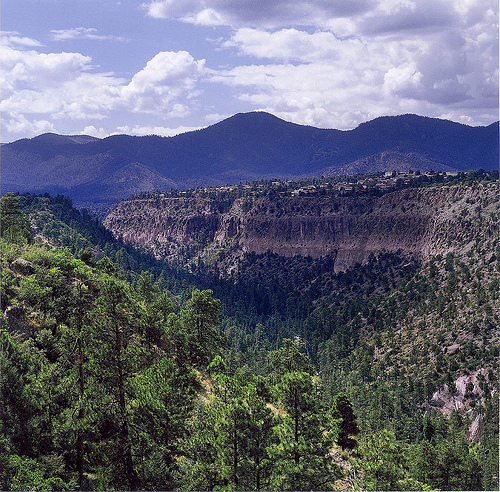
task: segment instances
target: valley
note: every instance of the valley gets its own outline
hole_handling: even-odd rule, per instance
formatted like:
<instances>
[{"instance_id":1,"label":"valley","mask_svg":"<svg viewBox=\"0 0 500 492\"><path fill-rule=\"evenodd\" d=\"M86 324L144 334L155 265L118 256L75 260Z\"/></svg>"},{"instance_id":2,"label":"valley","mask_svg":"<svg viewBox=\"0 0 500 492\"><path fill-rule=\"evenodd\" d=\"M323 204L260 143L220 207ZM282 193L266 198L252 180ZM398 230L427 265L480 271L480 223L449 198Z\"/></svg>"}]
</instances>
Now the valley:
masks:
<instances>
[{"instance_id":1,"label":"valley","mask_svg":"<svg viewBox=\"0 0 500 492\"><path fill-rule=\"evenodd\" d=\"M101 223L62 195L7 195L2 198L2 270L2 328L0 332L5 432L3 484L10 488L36 483L39 488L115 488L207 490L213 488L314 488L320 479L328 490L495 490L498 486L498 384L500 301L500 267L498 171L472 171L467 173L377 174L339 178L262 181L248 184L141 193L119 204ZM290 388L295 388L300 398L294 401ZM113 460L117 452L129 461Z\"/></svg>"}]
</instances>

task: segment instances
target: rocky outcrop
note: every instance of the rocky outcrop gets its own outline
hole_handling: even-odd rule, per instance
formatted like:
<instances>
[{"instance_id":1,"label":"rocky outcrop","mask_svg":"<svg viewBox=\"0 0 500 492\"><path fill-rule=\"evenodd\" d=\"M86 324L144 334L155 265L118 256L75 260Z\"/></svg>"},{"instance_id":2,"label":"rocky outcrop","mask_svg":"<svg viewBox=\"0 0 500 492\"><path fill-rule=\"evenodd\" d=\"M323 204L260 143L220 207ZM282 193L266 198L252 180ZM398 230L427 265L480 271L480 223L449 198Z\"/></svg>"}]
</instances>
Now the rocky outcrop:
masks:
<instances>
[{"instance_id":1,"label":"rocky outcrop","mask_svg":"<svg viewBox=\"0 0 500 492\"><path fill-rule=\"evenodd\" d=\"M16 273L20 275L27 276L34 274L36 270L34 265L30 262L21 258L20 258L13 261L10 265L11 270Z\"/></svg>"},{"instance_id":2,"label":"rocky outcrop","mask_svg":"<svg viewBox=\"0 0 500 492\"><path fill-rule=\"evenodd\" d=\"M475 417L475 418L466 433L466 437L469 442L479 442L483 431L484 425L484 417L480 414Z\"/></svg>"},{"instance_id":3,"label":"rocky outcrop","mask_svg":"<svg viewBox=\"0 0 500 492\"><path fill-rule=\"evenodd\" d=\"M138 199L122 202L104 221L104 225L127 242L153 251L157 257L183 265L195 259L210 263L217 262L220 251L235 262L244 252L260 254L268 251L286 257L298 255L316 258L336 252L335 271L343 271L358 263L364 263L372 253L376 255L384 251L426 258L434 254L447 252L459 242L463 243L469 237L487 236L497 232L497 222L488 219L487 210L498 203L497 188L492 184L473 188L460 185L400 190L379 197L359 196L293 196L253 197L251 205L244 206L245 199L219 201L206 198L171 198ZM484 220L472 222L466 218L474 213L483 213Z\"/></svg>"},{"instance_id":4,"label":"rocky outcrop","mask_svg":"<svg viewBox=\"0 0 500 492\"><path fill-rule=\"evenodd\" d=\"M480 379L484 381L488 381L488 371L481 369L469 374L461 376L454 381L454 387L450 388L446 383L436 390L429 401L424 404L422 408L424 416L428 416L434 413L439 412L448 417L454 411L459 411L463 414L471 418L471 423L466 434L467 439L472 442L479 442L484 425L484 419L480 412L477 416L475 410L478 406L484 407L485 403L484 392L481 388Z\"/></svg>"}]
</instances>

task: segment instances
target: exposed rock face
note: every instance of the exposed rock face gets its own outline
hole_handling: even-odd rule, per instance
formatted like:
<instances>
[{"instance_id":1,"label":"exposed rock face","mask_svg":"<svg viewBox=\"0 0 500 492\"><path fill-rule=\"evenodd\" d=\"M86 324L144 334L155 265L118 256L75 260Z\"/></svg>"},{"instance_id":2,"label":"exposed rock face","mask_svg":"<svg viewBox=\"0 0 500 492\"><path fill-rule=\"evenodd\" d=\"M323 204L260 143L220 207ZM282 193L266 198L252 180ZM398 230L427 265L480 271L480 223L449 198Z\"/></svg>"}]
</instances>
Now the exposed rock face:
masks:
<instances>
[{"instance_id":1,"label":"exposed rock face","mask_svg":"<svg viewBox=\"0 0 500 492\"><path fill-rule=\"evenodd\" d=\"M496 261L496 256L492 251L485 256L485 262L486 264L490 264Z\"/></svg>"},{"instance_id":2,"label":"exposed rock face","mask_svg":"<svg viewBox=\"0 0 500 492\"><path fill-rule=\"evenodd\" d=\"M26 276L34 274L36 270L35 269L34 265L30 262L21 258L19 258L12 262L10 266L13 272Z\"/></svg>"},{"instance_id":3,"label":"exposed rock face","mask_svg":"<svg viewBox=\"0 0 500 492\"><path fill-rule=\"evenodd\" d=\"M484 426L484 417L480 414L476 416L476 417L469 428L466 435L467 439L471 442L479 442Z\"/></svg>"},{"instance_id":4,"label":"exposed rock face","mask_svg":"<svg viewBox=\"0 0 500 492\"><path fill-rule=\"evenodd\" d=\"M465 209L472 209L471 200L482 203L484 208L498 201L497 188L493 184L474 188L457 185L444 187L420 188L396 191L380 197L354 196L298 196L256 197L249 203L250 198L220 201L203 198L172 198L138 199L123 202L104 220L104 225L127 242L153 251L157 257L179 264L185 264L191 260L200 259L207 263L218 261L217 254L224 251L226 268L232 268L242 253L251 252L259 254L268 251L286 257L298 255L316 258L337 252L335 271L343 271L358 263L363 263L372 253L376 255L382 251L395 252L399 250L404 254L425 258L431 255L450 251L454 241L464 242L480 233L487 236L496 233L497 224L493 221L482 221L482 231L471 230L471 225L461 213Z\"/></svg>"},{"instance_id":5,"label":"exposed rock face","mask_svg":"<svg viewBox=\"0 0 500 492\"><path fill-rule=\"evenodd\" d=\"M424 404L423 408L424 416L428 416L434 412L440 412L448 416L455 410L462 410L467 415L472 416L473 420L467 432L466 436L469 441L478 442L481 436L484 425L483 415L479 414L474 417L473 412L476 402L484 406L484 393L480 386L479 378L488 379L488 375L486 369L481 369L468 375L461 376L454 381L456 391L452 392L447 384L440 387L433 395L430 401ZM468 385L470 386L469 394L467 390Z\"/></svg>"}]
</instances>

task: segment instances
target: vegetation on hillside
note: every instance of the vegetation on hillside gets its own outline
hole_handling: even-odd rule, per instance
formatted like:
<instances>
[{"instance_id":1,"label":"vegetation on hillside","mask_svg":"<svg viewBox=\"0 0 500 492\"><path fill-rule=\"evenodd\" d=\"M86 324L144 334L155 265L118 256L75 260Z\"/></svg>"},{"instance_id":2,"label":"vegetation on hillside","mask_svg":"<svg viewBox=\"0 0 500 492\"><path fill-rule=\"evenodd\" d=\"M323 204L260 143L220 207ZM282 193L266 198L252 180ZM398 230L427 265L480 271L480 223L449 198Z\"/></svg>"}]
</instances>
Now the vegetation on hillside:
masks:
<instances>
[{"instance_id":1,"label":"vegetation on hillside","mask_svg":"<svg viewBox=\"0 0 500 492\"><path fill-rule=\"evenodd\" d=\"M141 199L155 199L163 197L193 197L214 199L222 202L242 198L249 199L248 204L252 202L252 197L265 196L273 197L290 195L327 196L380 196L398 190L462 183L469 186L474 182L494 182L498 180L500 173L496 170L486 171L482 170L452 173L431 171L425 172L409 170L404 172L397 170L390 172L381 172L311 178L304 178L297 180L260 180L250 183L210 187L201 187L189 189L173 189L166 191L145 191L131 196L128 200Z\"/></svg>"},{"instance_id":2,"label":"vegetation on hillside","mask_svg":"<svg viewBox=\"0 0 500 492\"><path fill-rule=\"evenodd\" d=\"M13 219L2 224L1 253L2 261L0 353L2 402L1 415L1 488L15 490L135 489L322 490L498 490L498 349L500 249L497 232L488 229L500 212L497 204L467 203L463 218L471 235L449 237L450 252L419 262L386 252L344 273L332 273L332 259L286 259L273 255L249 255L236 283L205 274L187 274L161 263L113 238L100 224L63 197L5 195L1 200L2 214ZM470 177L470 186L477 186L485 176Z\"/></svg>"}]
</instances>

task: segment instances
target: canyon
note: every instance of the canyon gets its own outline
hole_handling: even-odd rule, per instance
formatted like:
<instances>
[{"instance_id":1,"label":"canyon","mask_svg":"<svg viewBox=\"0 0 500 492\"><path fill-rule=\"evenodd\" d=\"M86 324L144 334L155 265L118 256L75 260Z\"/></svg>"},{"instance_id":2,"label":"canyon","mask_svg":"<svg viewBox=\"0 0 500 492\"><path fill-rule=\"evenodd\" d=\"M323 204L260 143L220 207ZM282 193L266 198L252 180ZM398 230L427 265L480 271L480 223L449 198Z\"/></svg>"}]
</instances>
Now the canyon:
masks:
<instances>
[{"instance_id":1,"label":"canyon","mask_svg":"<svg viewBox=\"0 0 500 492\"><path fill-rule=\"evenodd\" d=\"M498 207L498 187L491 183L468 187L459 184L447 186L396 190L379 196L253 196L224 200L190 197L167 197L137 198L122 202L105 218L104 225L117 237L121 237L125 242L152 252L157 258L179 266L197 265L201 261L205 265L215 265L220 275L226 276L238 270L238 263L245 253L263 254L269 252L284 257L298 256L316 258L335 254L334 272L345 271L358 263L363 265L372 254L376 256L383 252L394 252L424 260L436 254L444 254L457 248L459 244L464 247L480 234L490 236L497 232L497 222L493 219ZM481 222L471 220L475 203L483 210Z\"/></svg>"}]
</instances>

